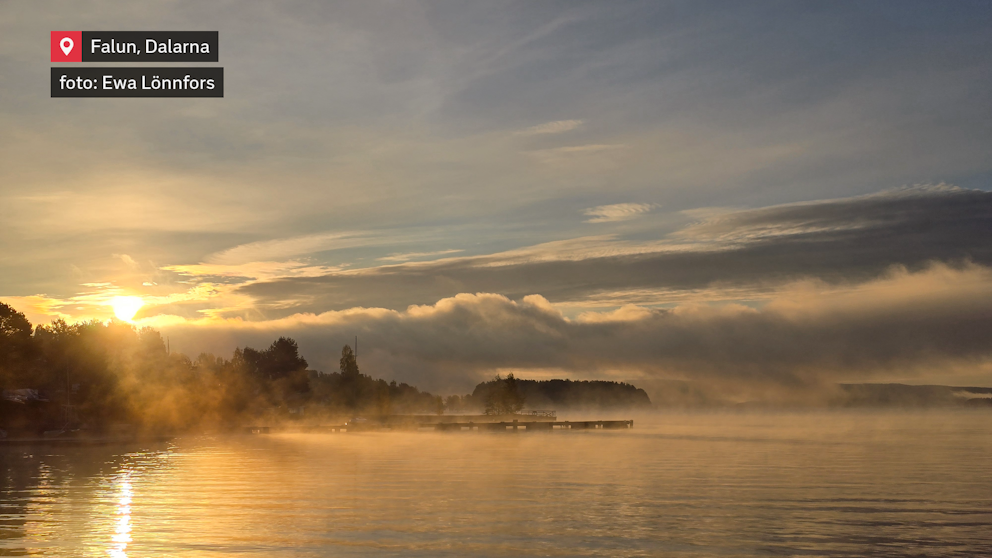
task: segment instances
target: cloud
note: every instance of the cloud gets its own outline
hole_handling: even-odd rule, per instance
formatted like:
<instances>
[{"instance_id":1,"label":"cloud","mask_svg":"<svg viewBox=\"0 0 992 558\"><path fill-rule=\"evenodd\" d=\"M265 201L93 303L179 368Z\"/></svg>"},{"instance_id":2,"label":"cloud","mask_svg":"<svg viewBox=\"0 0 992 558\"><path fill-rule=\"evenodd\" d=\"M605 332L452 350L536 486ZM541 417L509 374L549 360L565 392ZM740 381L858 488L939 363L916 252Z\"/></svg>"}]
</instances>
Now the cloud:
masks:
<instances>
[{"instance_id":1,"label":"cloud","mask_svg":"<svg viewBox=\"0 0 992 558\"><path fill-rule=\"evenodd\" d=\"M960 211L960 205L976 202L984 206L990 203L986 192L965 189L941 183L936 185L928 184L893 189L868 195L839 199L787 204L749 210L699 209L684 212L703 217L702 221L680 231L677 236L696 240L751 241L768 238L873 229L916 221L922 224L935 218L944 219L946 211Z\"/></svg>"},{"instance_id":2,"label":"cloud","mask_svg":"<svg viewBox=\"0 0 992 558\"><path fill-rule=\"evenodd\" d=\"M613 311L605 312L585 312L579 315L577 321L581 323L604 323L633 321L650 318L656 311L651 309L642 307L632 304L627 304Z\"/></svg>"},{"instance_id":3,"label":"cloud","mask_svg":"<svg viewBox=\"0 0 992 558\"><path fill-rule=\"evenodd\" d=\"M256 280L273 280L292 277L317 277L344 270L344 266L332 266L314 265L308 262L296 260L286 261L253 261L236 264L209 263L161 266L162 270L172 272L184 277L200 280L209 279L213 280L224 279L231 279L233 283L246 283Z\"/></svg>"},{"instance_id":4,"label":"cloud","mask_svg":"<svg viewBox=\"0 0 992 558\"><path fill-rule=\"evenodd\" d=\"M139 265L132 257L127 254L113 254L113 257L119 259L127 266L132 269L138 269Z\"/></svg>"},{"instance_id":5,"label":"cloud","mask_svg":"<svg viewBox=\"0 0 992 558\"><path fill-rule=\"evenodd\" d=\"M33 325L46 324L54 319L71 319L71 315L65 312L68 302L55 299L42 295L20 297L16 296L4 296L0 301L9 305L18 311L23 313Z\"/></svg>"},{"instance_id":6,"label":"cloud","mask_svg":"<svg viewBox=\"0 0 992 558\"><path fill-rule=\"evenodd\" d=\"M559 121L553 121L538 125L516 132L517 135L534 135L557 134L573 130L579 127L583 124L583 120L561 120Z\"/></svg>"},{"instance_id":7,"label":"cloud","mask_svg":"<svg viewBox=\"0 0 992 558\"><path fill-rule=\"evenodd\" d=\"M654 207L653 204L637 203L621 203L619 204L603 205L585 210L584 215L592 217L585 222L593 223L612 222L630 220L650 211Z\"/></svg>"},{"instance_id":8,"label":"cloud","mask_svg":"<svg viewBox=\"0 0 992 558\"><path fill-rule=\"evenodd\" d=\"M462 294L402 310L359 308L315 314L298 314L267 322L205 321L170 327L168 333L188 348L209 345L220 336L261 345L270 336L288 334L297 338L309 361L331 369L338 346L358 334L363 347L364 372L416 381L426 386L464 389L498 369L561 369L579 377L610 377L637 380L675 379L789 385L915 377L939 383L944 369L987 366L992 358L992 268L974 265L959 269L937 264L915 273L896 267L875 280L839 286L812 280L787 284L777 290L769 303L758 309L732 304L713 306L687 304L664 310L628 306L611 313L568 319L542 296L530 296L516 302L498 294Z\"/></svg>"},{"instance_id":9,"label":"cloud","mask_svg":"<svg viewBox=\"0 0 992 558\"><path fill-rule=\"evenodd\" d=\"M378 261L397 262L406 262L412 260L433 257L433 256L446 255L462 252L464 250L458 249L450 249L446 250L423 252L397 253L377 258Z\"/></svg>"},{"instance_id":10,"label":"cloud","mask_svg":"<svg viewBox=\"0 0 992 558\"><path fill-rule=\"evenodd\" d=\"M337 249L367 245L371 240L367 235L355 232L340 232L314 234L282 239L259 241L233 247L214 254L207 258L208 263L228 265L235 265L256 262L279 261L296 256Z\"/></svg>"},{"instance_id":11,"label":"cloud","mask_svg":"<svg viewBox=\"0 0 992 558\"><path fill-rule=\"evenodd\" d=\"M587 144L583 145L567 146L554 148L537 150L530 152L544 159L550 159L564 155L587 154L613 151L626 148L627 146L623 144Z\"/></svg>"},{"instance_id":12,"label":"cloud","mask_svg":"<svg viewBox=\"0 0 992 558\"><path fill-rule=\"evenodd\" d=\"M653 238L626 239L613 235L574 238L491 254L333 273L315 277L275 279L243 286L238 290L262 303L305 296L313 305L294 309L317 312L363 305L400 309L412 304L424 304L464 292L495 292L515 300L537 292L556 304L596 307L627 304L650 305L681 303L688 299L727 300L739 295L744 300L764 300L781 284L810 277L833 283L871 280L885 273L894 264L917 270L936 260L960 267L963 261L992 266L992 241L989 237L992 194L984 191L922 187L894 193L718 213L675 232Z\"/></svg>"}]
</instances>

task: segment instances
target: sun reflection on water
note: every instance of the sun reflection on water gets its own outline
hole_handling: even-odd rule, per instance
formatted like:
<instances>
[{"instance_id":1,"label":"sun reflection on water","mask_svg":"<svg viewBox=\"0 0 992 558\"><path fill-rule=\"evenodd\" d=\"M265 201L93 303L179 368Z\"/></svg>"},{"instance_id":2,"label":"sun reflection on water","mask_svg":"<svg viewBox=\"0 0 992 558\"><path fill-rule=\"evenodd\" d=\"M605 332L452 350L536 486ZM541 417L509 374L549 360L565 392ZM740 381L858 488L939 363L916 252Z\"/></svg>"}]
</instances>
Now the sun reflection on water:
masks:
<instances>
[{"instance_id":1,"label":"sun reflection on water","mask_svg":"<svg viewBox=\"0 0 992 558\"><path fill-rule=\"evenodd\" d=\"M115 481L119 488L118 505L116 509L117 518L115 532L112 538L112 543L107 553L114 558L127 558L126 548L131 541L131 505L133 494L130 471L122 471Z\"/></svg>"}]
</instances>

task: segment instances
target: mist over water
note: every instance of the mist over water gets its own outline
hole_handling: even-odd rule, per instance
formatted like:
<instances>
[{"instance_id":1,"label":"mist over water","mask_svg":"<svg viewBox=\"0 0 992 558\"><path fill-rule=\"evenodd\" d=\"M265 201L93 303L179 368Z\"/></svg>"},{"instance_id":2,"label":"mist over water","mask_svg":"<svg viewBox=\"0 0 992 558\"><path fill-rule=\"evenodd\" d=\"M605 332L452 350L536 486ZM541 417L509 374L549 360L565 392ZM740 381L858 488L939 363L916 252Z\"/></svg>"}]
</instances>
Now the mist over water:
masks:
<instances>
[{"instance_id":1,"label":"mist over water","mask_svg":"<svg viewBox=\"0 0 992 558\"><path fill-rule=\"evenodd\" d=\"M0 555L87 556L211 555L304 556L972 556L992 554L992 414L985 410L951 411L869 411L664 413L637 416L634 430L533 433L434 432L254 435L180 438L171 442L112 446L17 446L0 449Z\"/></svg>"}]
</instances>

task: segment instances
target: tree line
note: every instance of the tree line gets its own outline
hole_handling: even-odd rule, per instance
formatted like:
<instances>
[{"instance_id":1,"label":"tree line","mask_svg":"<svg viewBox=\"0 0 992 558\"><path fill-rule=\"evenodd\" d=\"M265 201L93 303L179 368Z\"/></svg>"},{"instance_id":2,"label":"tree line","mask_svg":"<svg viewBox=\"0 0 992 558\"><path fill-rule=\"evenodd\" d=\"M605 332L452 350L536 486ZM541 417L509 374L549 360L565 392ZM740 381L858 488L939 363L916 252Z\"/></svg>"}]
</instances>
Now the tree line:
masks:
<instances>
[{"instance_id":1,"label":"tree line","mask_svg":"<svg viewBox=\"0 0 992 558\"><path fill-rule=\"evenodd\" d=\"M347 344L342 348L338 372L328 373L312 370L293 339L281 336L264 349L236 348L229 359L202 352L194 360L181 353L169 352L160 332L118 321L69 323L61 318L35 328L22 313L0 302L0 431L26 435L81 427L98 433L122 425L135 430L169 432L209 429L286 420L333 420L362 415L467 413L512 414L524 409L584 407L601 408L651 405L644 391L630 385L614 382L533 381L499 376L477 385L472 393L443 398L404 383L388 382L361 373L354 351Z\"/></svg>"},{"instance_id":2,"label":"tree line","mask_svg":"<svg viewBox=\"0 0 992 558\"><path fill-rule=\"evenodd\" d=\"M329 373L312 370L293 339L281 336L265 349L237 348L228 359L204 352L193 360L181 353L169 352L160 333L150 328L137 328L121 321L68 323L60 319L34 328L22 313L0 302L0 429L10 433L29 434L79 427L98 432L122 426L143 431L184 431L310 417L340 418L358 414L427 413L443 412L444 399L404 383L388 382L362 374L350 345L343 346L339 372Z\"/></svg>"}]
</instances>

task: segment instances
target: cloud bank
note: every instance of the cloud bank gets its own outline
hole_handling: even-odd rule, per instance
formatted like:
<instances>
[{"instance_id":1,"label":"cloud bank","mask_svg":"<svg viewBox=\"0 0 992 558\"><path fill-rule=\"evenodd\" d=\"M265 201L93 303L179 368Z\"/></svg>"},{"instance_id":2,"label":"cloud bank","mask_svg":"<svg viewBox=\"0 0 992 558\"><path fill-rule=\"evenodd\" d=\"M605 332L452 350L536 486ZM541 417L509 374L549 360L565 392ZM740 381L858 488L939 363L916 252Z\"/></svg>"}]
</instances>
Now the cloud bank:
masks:
<instances>
[{"instance_id":1,"label":"cloud bank","mask_svg":"<svg viewBox=\"0 0 992 558\"><path fill-rule=\"evenodd\" d=\"M896 266L878 279L859 284L829 285L815 279L786 284L760 309L733 304L714 306L686 304L668 310L626 306L609 313L589 313L569 320L541 295L530 295L517 302L499 294L460 294L429 305L415 305L401 311L378 308L357 308L313 314L299 314L260 323L237 321L189 323L165 329L181 345L188 348L215 346L221 338L259 343L279 333L296 336L311 362L332 366L339 346L359 335L367 371L418 382L434 389L467 389L471 384L500 370L566 370L583 377L611 377L635 381L668 379L693 380L761 388L771 385L804 386L840 381L865 381L922 376L939 379L943 371L988 366L992 357L992 269L974 264L958 268L935 264L915 273Z\"/></svg>"}]
</instances>

